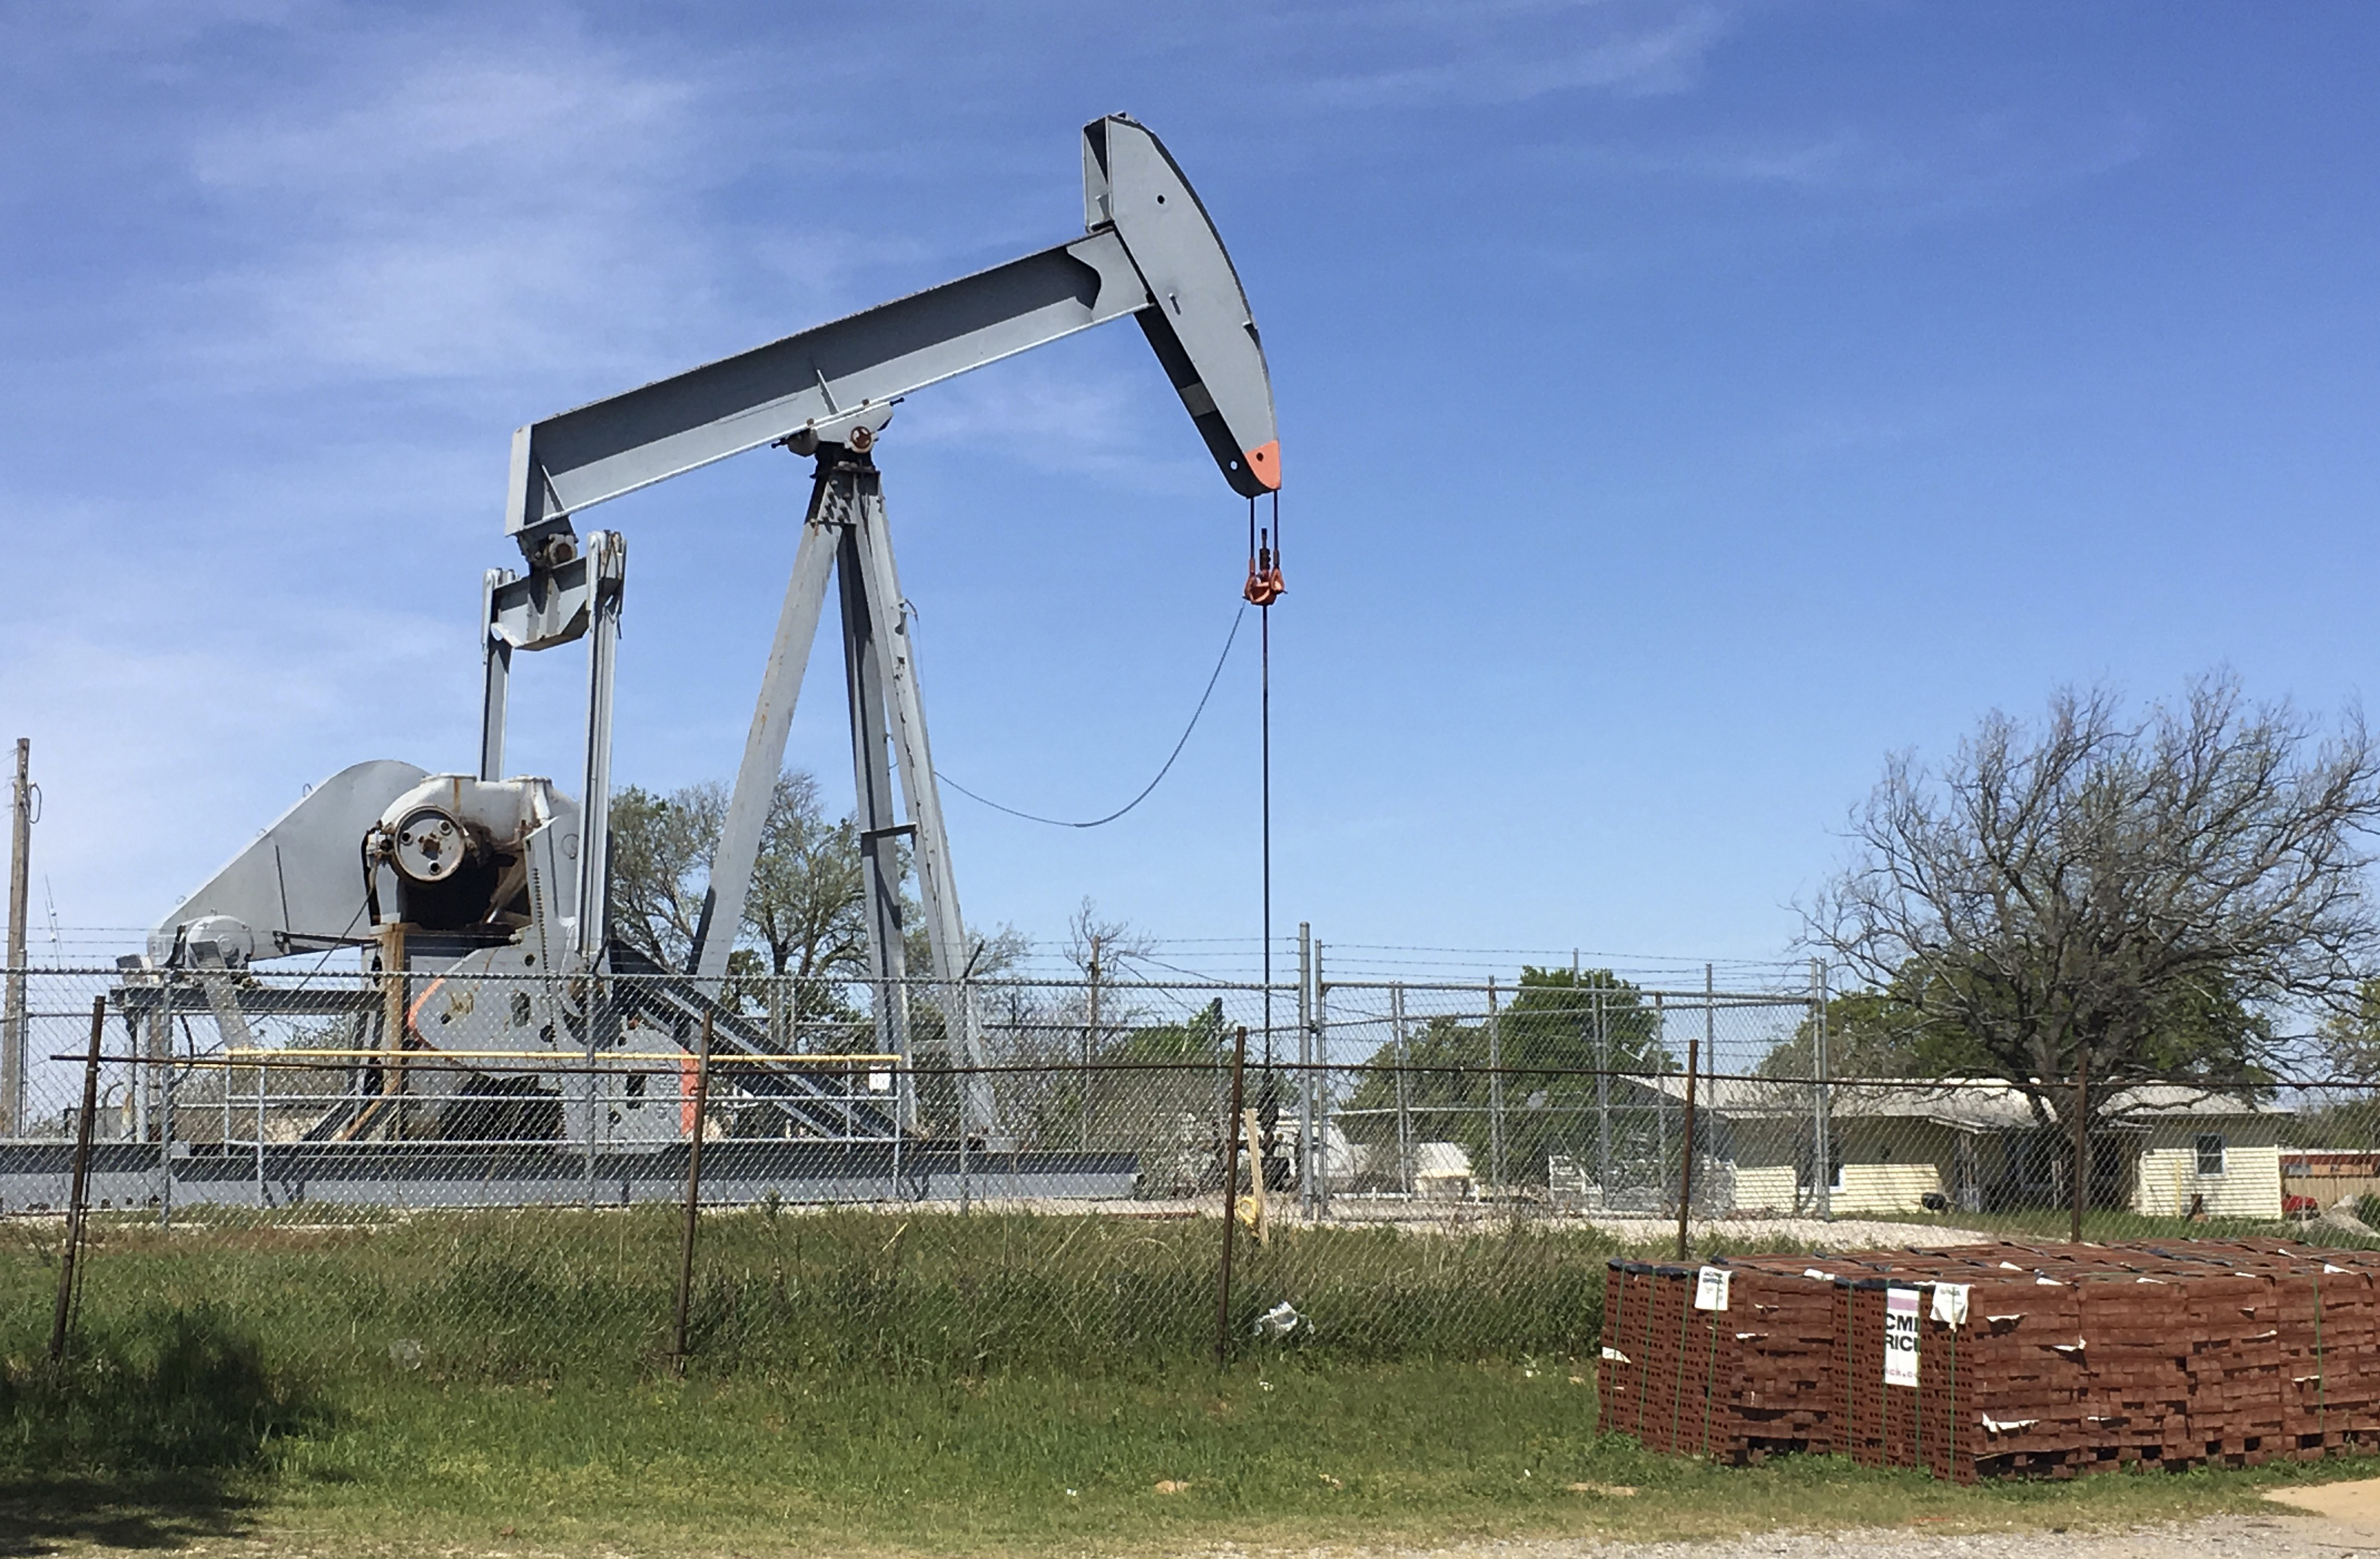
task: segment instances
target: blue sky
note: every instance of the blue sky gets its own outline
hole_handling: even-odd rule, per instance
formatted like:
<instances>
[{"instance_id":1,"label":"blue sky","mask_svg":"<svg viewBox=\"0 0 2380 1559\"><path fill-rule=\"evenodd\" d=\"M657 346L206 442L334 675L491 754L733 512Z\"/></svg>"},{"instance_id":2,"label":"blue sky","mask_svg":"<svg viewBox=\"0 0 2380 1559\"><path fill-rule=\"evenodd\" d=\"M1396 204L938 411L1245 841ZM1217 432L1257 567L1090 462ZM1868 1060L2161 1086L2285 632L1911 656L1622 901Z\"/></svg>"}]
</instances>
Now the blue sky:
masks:
<instances>
[{"instance_id":1,"label":"blue sky","mask_svg":"<svg viewBox=\"0 0 2380 1559\"><path fill-rule=\"evenodd\" d=\"M2034 709L2059 683L2106 678L2147 699L2225 663L2256 694L2332 711L2358 697L2369 661L2380 322L2374 287L2377 13L2362 6L1511 3L1154 7L15 3L0 21L0 735L31 735L45 801L36 868L68 926L149 924L317 778L369 755L467 769L476 731L478 577L501 562L504 462L517 423L1063 238L1080 228L1077 127L1124 109L1166 139L1230 244L1265 333L1281 407L1291 595L1275 612L1276 917L1337 942L1777 960L1888 750L1944 754L1986 708ZM967 786L1029 810L1090 816L1136 792L1177 736L1232 619L1245 525L1135 331L1116 326L915 397L880 451L941 767ZM616 777L662 788L733 773L808 486L801 462L754 453L593 513L631 545ZM1250 634L1167 786L1122 824L1062 833L947 797L969 920L1052 937L1083 895L1171 938L1251 937L1256 928L1256 666ZM574 773L580 662L565 650L522 676L513 752L519 767ZM848 797L839 683L830 661L802 705L790 755Z\"/></svg>"}]
</instances>

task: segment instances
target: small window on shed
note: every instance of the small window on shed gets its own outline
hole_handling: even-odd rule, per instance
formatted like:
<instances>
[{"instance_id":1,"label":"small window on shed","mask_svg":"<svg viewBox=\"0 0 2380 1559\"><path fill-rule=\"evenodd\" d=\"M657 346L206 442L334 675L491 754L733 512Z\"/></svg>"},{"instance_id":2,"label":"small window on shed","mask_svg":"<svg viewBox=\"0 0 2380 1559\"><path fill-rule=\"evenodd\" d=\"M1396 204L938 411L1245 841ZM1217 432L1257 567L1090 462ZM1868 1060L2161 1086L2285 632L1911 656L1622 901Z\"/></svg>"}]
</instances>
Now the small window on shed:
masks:
<instances>
[{"instance_id":1,"label":"small window on shed","mask_svg":"<svg viewBox=\"0 0 2380 1559\"><path fill-rule=\"evenodd\" d=\"M2196 1173L2201 1176L2220 1176L2226 1173L2226 1139L2220 1134L2206 1133L2196 1135L2195 1142Z\"/></svg>"}]
</instances>

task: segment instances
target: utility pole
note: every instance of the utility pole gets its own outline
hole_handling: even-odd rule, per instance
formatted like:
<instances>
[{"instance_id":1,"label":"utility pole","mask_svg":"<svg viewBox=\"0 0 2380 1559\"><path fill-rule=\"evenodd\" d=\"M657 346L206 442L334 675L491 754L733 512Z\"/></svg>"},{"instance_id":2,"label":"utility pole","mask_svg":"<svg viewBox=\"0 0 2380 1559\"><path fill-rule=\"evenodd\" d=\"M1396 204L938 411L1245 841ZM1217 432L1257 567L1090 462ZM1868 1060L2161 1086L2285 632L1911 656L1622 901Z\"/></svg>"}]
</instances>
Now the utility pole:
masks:
<instances>
[{"instance_id":1,"label":"utility pole","mask_svg":"<svg viewBox=\"0 0 2380 1559\"><path fill-rule=\"evenodd\" d=\"M30 824L30 738L19 737L16 743L16 760L12 789L12 840L5 1012L0 1014L0 1136L22 1134L28 1042L26 949L29 905Z\"/></svg>"}]
</instances>

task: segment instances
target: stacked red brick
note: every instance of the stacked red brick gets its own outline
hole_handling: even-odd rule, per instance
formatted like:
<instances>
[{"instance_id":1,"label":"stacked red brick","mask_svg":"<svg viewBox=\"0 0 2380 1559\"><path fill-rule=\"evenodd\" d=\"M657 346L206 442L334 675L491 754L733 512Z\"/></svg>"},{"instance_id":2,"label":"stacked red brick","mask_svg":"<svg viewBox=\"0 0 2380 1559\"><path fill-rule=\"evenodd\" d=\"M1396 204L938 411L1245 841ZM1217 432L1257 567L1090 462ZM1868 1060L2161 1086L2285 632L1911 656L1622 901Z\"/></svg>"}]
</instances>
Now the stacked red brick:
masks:
<instances>
[{"instance_id":1,"label":"stacked red brick","mask_svg":"<svg viewBox=\"0 0 2380 1559\"><path fill-rule=\"evenodd\" d=\"M2380 1444L2380 1253L2325 1251L2267 1240L2102 1246L2012 1243L1825 1257L1769 1256L1728 1259L1726 1311L1695 1308L1698 1268L1613 1262L1607 1292L1600 1423L1657 1448L1746 1462L1791 1450L1840 1451L1867 1464L1925 1466L1945 1479L2021 1474L2063 1477L2136 1461L2168 1466L2317 1456L2346 1445ZM1917 1384L1886 1384L1887 1309L1895 1287L1916 1295ZM1965 1289L1964 1321L1935 1297Z\"/></svg>"},{"instance_id":2,"label":"stacked red brick","mask_svg":"<svg viewBox=\"0 0 2380 1559\"><path fill-rule=\"evenodd\" d=\"M1726 1311L1695 1309L1698 1268L1613 1261L1607 1278L1598 1420L1605 1430L1631 1434L1656 1449L1715 1456L1732 1462L1757 1461L1773 1453L1831 1449L1828 1405L1834 1397L1839 1354L1832 1284L1804 1277L1794 1258L1745 1258L1730 1263Z\"/></svg>"}]
</instances>

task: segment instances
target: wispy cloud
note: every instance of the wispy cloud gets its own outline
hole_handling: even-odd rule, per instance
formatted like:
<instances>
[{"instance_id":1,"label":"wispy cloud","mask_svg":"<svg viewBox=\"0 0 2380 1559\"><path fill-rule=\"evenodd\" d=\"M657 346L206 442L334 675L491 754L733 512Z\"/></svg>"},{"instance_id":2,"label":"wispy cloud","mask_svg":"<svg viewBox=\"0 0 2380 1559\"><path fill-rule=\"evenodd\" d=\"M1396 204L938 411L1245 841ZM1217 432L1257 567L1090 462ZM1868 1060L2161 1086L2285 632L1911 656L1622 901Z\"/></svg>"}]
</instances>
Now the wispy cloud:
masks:
<instances>
[{"instance_id":1,"label":"wispy cloud","mask_svg":"<svg viewBox=\"0 0 2380 1559\"><path fill-rule=\"evenodd\" d=\"M1339 46L1384 56L1376 67L1322 75L1313 83L1312 94L1325 105L1354 107L1520 103L1568 91L1598 91L1621 96L1649 96L1683 91L1694 84L1706 56L1727 31L1727 12L1706 0L1645 6L1618 0L1508 0L1488 6L1397 5L1339 18Z\"/></svg>"},{"instance_id":2,"label":"wispy cloud","mask_svg":"<svg viewBox=\"0 0 2380 1559\"><path fill-rule=\"evenodd\" d=\"M419 52L395 44L359 98L302 98L203 136L189 154L195 189L235 235L230 260L195 284L194 315L209 322L200 348L222 362L284 381L318 377L465 378L577 363L617 368L650 348L647 331L710 304L710 267L690 187L701 84L679 71L638 61L565 34L503 65L460 40Z\"/></svg>"},{"instance_id":3,"label":"wispy cloud","mask_svg":"<svg viewBox=\"0 0 2380 1559\"><path fill-rule=\"evenodd\" d=\"M920 446L973 451L996 450L1029 469L1050 474L1084 477L1145 492L1202 492L1216 480L1181 406L1152 363L1132 363L1132 371L1070 354L1062 362L1035 357L1002 364L997 374L969 376L936 388L929 402L910 411L896 434ZM1145 358L1148 353L1135 332L1120 345Z\"/></svg>"},{"instance_id":4,"label":"wispy cloud","mask_svg":"<svg viewBox=\"0 0 2380 1559\"><path fill-rule=\"evenodd\" d=\"M1693 178L1877 204L1905 211L1946 215L2022 203L2115 172L2150 153L2155 140L2150 125L2137 115L2120 115L2095 120L2053 120L2010 109L1882 127L1842 123L1821 130L1692 139L1662 146L1601 142L1573 147L1560 154L1585 164L1624 175Z\"/></svg>"}]
</instances>

